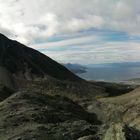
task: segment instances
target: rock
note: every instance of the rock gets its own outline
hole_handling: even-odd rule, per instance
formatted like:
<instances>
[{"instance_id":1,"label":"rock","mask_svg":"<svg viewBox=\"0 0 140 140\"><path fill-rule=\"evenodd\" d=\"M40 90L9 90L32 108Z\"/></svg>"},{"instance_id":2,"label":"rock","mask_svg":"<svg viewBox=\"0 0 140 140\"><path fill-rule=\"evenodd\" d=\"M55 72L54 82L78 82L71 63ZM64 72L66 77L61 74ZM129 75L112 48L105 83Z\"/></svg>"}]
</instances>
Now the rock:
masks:
<instances>
[{"instance_id":1,"label":"rock","mask_svg":"<svg viewBox=\"0 0 140 140\"><path fill-rule=\"evenodd\" d=\"M127 126L126 124L123 130L125 132L125 136L126 140L140 140L140 131L135 129L135 128Z\"/></svg>"},{"instance_id":2,"label":"rock","mask_svg":"<svg viewBox=\"0 0 140 140\"><path fill-rule=\"evenodd\" d=\"M104 137L103 140L125 140L125 133L123 131L123 127L121 123L117 123L119 124L111 124Z\"/></svg>"},{"instance_id":3,"label":"rock","mask_svg":"<svg viewBox=\"0 0 140 140\"><path fill-rule=\"evenodd\" d=\"M91 135L87 136L86 136L76 139L79 140L98 140L98 139L94 137L96 136Z\"/></svg>"}]
</instances>

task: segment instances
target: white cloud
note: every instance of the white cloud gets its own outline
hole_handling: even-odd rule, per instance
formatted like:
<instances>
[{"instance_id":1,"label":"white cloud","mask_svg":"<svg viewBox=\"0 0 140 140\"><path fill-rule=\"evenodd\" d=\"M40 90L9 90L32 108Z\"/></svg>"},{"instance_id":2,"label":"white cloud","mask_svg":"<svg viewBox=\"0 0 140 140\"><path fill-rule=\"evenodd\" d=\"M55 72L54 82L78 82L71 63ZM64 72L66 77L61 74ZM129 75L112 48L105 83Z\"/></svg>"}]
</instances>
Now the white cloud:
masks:
<instances>
[{"instance_id":1,"label":"white cloud","mask_svg":"<svg viewBox=\"0 0 140 140\"><path fill-rule=\"evenodd\" d=\"M140 35L140 8L139 10L140 1L136 0L117 0L119 1L111 0L87 0L89 1L81 0L73 0L75 1L67 0L38 0L40 1L34 0L0 0L0 31L7 34L7 31L10 32L10 36L24 43L31 43L37 38L46 38L52 35L72 32L76 32L80 30L84 30L92 28L103 28L121 31L127 32L131 34L135 34ZM19 36L15 37L14 35Z\"/></svg>"},{"instance_id":2,"label":"white cloud","mask_svg":"<svg viewBox=\"0 0 140 140\"><path fill-rule=\"evenodd\" d=\"M69 62L73 63L88 64L99 63L103 63L122 62L133 62L140 61L140 54L139 56L140 48L140 43L138 42L111 42L109 43L105 43L101 45L87 45L79 46L79 48L78 50L73 48L72 49L70 48L66 50L61 51L53 50L54 51L46 50L42 52L46 54L56 60L59 62L67 63ZM68 48L67 45L66 47Z\"/></svg>"},{"instance_id":3,"label":"white cloud","mask_svg":"<svg viewBox=\"0 0 140 140\"><path fill-rule=\"evenodd\" d=\"M66 24L67 27L65 28L67 28L71 31L78 31L90 28L90 27L94 28L98 28L102 27L102 26L104 23L104 21L102 17L94 15L88 15L84 18L80 18L82 19L78 18L80 19L75 18L71 20L71 21Z\"/></svg>"},{"instance_id":4,"label":"white cloud","mask_svg":"<svg viewBox=\"0 0 140 140\"><path fill-rule=\"evenodd\" d=\"M72 34L78 34L80 30L87 32L87 30L92 28L126 32L126 34L140 36L140 1L138 0L73 0L33 0L0 0L0 32L4 34L13 39L17 39L19 41L23 43L32 45L32 47L38 49L50 47L66 47L69 49L67 51L57 52L47 51L48 55L55 59L59 61L65 61L78 62L82 61L84 63L100 62L121 61L136 61L140 60L138 52L140 51L140 43L130 42L115 42L110 44L109 41L106 43L102 41L100 34L97 36L92 34L84 36L79 36L78 38L74 38L61 41L46 43L42 45L38 44L33 45L35 43L39 40L46 40L50 37L57 35L67 34L69 36ZM79 49L72 51L70 50L70 46L75 44ZM100 44L93 44L97 41L100 41ZM90 46L86 44L91 43Z\"/></svg>"},{"instance_id":5,"label":"white cloud","mask_svg":"<svg viewBox=\"0 0 140 140\"><path fill-rule=\"evenodd\" d=\"M134 10L129 4L128 6L128 4L121 1L119 1L116 5L115 10L114 8L113 14L114 18L118 19L119 20L126 20L130 18L134 18L135 17L134 13L135 15Z\"/></svg>"},{"instance_id":6,"label":"white cloud","mask_svg":"<svg viewBox=\"0 0 140 140\"><path fill-rule=\"evenodd\" d=\"M52 42L44 43L36 45L32 45L31 47L37 49L43 49L51 47L67 47L65 46L69 47L68 46L76 45L80 45L90 43L94 41L100 41L101 39L102 38L92 35L88 36L78 37L76 38L68 39L60 41Z\"/></svg>"}]
</instances>

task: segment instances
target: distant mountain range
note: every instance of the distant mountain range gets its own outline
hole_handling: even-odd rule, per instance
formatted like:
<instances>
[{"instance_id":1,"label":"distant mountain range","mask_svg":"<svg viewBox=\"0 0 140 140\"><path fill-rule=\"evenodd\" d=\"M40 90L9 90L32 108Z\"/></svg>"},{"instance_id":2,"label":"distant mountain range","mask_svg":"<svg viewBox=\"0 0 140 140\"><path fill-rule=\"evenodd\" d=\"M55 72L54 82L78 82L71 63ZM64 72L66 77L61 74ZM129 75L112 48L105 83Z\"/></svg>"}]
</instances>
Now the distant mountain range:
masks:
<instances>
[{"instance_id":1,"label":"distant mountain range","mask_svg":"<svg viewBox=\"0 0 140 140\"><path fill-rule=\"evenodd\" d=\"M66 63L68 64L62 64L71 71L76 74L83 73L85 73L87 68L85 66L78 64Z\"/></svg>"},{"instance_id":2,"label":"distant mountain range","mask_svg":"<svg viewBox=\"0 0 140 140\"><path fill-rule=\"evenodd\" d=\"M133 66L137 67L138 66L139 67L140 66L140 62L119 62L117 63L107 63L93 64L89 64L85 66L90 67L110 67L108 66L115 67L123 67L121 66L126 67L132 67L130 66L134 67Z\"/></svg>"}]
</instances>

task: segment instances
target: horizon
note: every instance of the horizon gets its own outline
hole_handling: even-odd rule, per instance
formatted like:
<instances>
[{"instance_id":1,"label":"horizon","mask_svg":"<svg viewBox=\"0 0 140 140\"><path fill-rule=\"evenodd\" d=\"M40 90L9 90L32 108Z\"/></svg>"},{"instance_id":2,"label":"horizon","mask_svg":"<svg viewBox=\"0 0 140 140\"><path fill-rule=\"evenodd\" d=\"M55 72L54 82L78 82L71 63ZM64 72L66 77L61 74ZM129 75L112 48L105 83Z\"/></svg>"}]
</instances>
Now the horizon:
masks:
<instances>
[{"instance_id":1,"label":"horizon","mask_svg":"<svg viewBox=\"0 0 140 140\"><path fill-rule=\"evenodd\" d=\"M76 63L85 65L86 64L94 64L117 63L136 62L140 62L140 57L139 53L140 49L140 8L139 10L140 1L133 0L121 0L117 1L113 0L91 0L87 1L81 0L76 0L73 2L69 0L42 0L35 3L33 0L29 1L25 0L0 0L1 3L0 8L0 32L5 35L39 51L54 59L60 63ZM61 7L58 6L61 2Z\"/></svg>"}]
</instances>

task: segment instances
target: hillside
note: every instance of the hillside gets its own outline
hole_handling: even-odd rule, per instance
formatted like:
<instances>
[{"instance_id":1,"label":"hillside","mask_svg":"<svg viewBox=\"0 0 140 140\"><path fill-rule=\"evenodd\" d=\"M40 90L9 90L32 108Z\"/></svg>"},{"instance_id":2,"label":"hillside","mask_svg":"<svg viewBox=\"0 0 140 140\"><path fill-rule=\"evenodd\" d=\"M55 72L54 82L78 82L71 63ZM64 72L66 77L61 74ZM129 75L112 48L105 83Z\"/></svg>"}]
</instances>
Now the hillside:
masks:
<instances>
[{"instance_id":1,"label":"hillside","mask_svg":"<svg viewBox=\"0 0 140 140\"><path fill-rule=\"evenodd\" d=\"M140 140L140 89L139 85L127 83L113 83L90 81L86 81L76 76L66 68L60 64L59 64L50 58L33 49L27 47L0 34L0 140Z\"/></svg>"},{"instance_id":2,"label":"hillside","mask_svg":"<svg viewBox=\"0 0 140 140\"><path fill-rule=\"evenodd\" d=\"M57 96L42 95L42 94L35 92L18 92L13 95L4 101L0 103L0 139L3 140L33 140L31 139L40 140L72 140L77 139L84 136L91 135L96 138L98 136L94 135L98 132L98 128L97 125L101 123L98 121L95 114L87 113L89 112L84 111L84 109L69 99L65 97Z\"/></svg>"},{"instance_id":3,"label":"hillside","mask_svg":"<svg viewBox=\"0 0 140 140\"><path fill-rule=\"evenodd\" d=\"M86 112L77 102L71 101L79 98L83 98L87 95L93 97L98 94L104 94L104 89L95 85L95 86L83 80L75 75L63 66L59 64L50 58L33 49L27 47L15 41L9 39L3 35L0 35L0 140L20 140L35 139L40 140L45 139L55 140L59 139L64 140L73 140L77 139L81 137L90 136L88 137L100 138L96 135L98 132L98 126L101 122L97 118L96 114Z\"/></svg>"},{"instance_id":4,"label":"hillside","mask_svg":"<svg viewBox=\"0 0 140 140\"><path fill-rule=\"evenodd\" d=\"M8 38L1 34L0 35L0 66L3 67L9 71L15 77L19 79L24 79L22 78L29 80L35 79L39 77L47 77L47 76L62 80L75 81L81 81L83 80L76 76L74 74L64 67L45 55L31 48L27 47L24 45L16 41L8 39Z\"/></svg>"},{"instance_id":5,"label":"hillside","mask_svg":"<svg viewBox=\"0 0 140 140\"><path fill-rule=\"evenodd\" d=\"M88 112L92 113L93 112L97 114L98 118L104 122L104 126L101 130L102 134L103 134L102 139L105 140L140 140L140 89L139 87L134 90L130 92L129 93L114 97L102 97L97 99L93 102L88 102L86 106L84 106L88 111Z\"/></svg>"}]
</instances>

